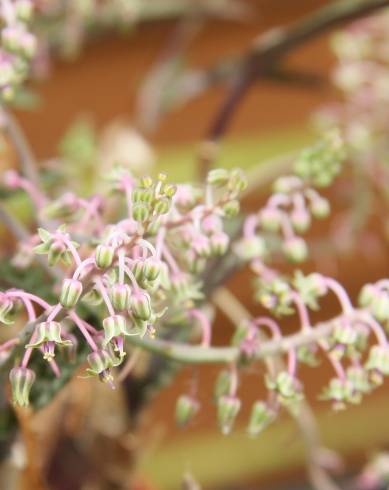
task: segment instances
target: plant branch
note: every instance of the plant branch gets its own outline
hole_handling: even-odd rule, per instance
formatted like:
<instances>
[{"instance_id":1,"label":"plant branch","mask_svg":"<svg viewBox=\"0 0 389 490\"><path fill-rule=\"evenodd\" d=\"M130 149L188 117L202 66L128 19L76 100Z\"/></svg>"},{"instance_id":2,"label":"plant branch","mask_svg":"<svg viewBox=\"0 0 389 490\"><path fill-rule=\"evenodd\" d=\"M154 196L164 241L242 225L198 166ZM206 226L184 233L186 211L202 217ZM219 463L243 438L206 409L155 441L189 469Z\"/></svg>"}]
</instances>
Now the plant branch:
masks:
<instances>
[{"instance_id":1,"label":"plant branch","mask_svg":"<svg viewBox=\"0 0 389 490\"><path fill-rule=\"evenodd\" d=\"M224 133L237 107L253 83L260 77L266 77L274 71L289 52L316 36L345 22L350 21L371 13L378 9L389 5L389 0L337 0L321 8L293 24L288 28L280 28L274 29L256 38L251 48L241 56L231 61L223 62L216 66L205 75L209 84L219 83L227 78L234 81L209 131L208 140L217 141Z\"/></svg>"},{"instance_id":2,"label":"plant branch","mask_svg":"<svg viewBox=\"0 0 389 490\"><path fill-rule=\"evenodd\" d=\"M307 401L303 400L300 404L299 410L297 413L292 410L288 411L294 419L301 433L306 450L307 458L307 474L312 484L316 490L339 490L339 488L328 474L320 465L319 457L321 448L320 436L315 417L313 412ZM245 319L250 321L251 317L250 312L242 305L234 295L225 288L221 288L213 294L213 301L221 310L235 325ZM284 369L284 364L282 358L275 355L274 357L265 357L265 363L270 374L275 375L280 371ZM331 323L328 323L316 328L332 327ZM260 339L267 339L266 335L259 331Z\"/></svg>"},{"instance_id":3,"label":"plant branch","mask_svg":"<svg viewBox=\"0 0 389 490\"><path fill-rule=\"evenodd\" d=\"M31 148L20 127L16 119L6 108L2 107L1 112L2 118L5 124L5 128L14 146L19 158L23 173L38 190L40 187L40 183L37 163Z\"/></svg>"}]
</instances>

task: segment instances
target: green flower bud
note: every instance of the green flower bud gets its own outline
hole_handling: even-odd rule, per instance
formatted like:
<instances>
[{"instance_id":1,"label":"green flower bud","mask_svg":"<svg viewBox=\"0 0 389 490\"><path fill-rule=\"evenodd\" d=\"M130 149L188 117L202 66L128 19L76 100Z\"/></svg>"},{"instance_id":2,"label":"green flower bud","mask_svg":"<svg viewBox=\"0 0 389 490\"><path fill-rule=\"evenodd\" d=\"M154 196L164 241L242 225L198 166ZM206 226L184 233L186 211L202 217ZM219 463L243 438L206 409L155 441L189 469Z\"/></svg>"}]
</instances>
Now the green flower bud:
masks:
<instances>
[{"instance_id":1,"label":"green flower bud","mask_svg":"<svg viewBox=\"0 0 389 490\"><path fill-rule=\"evenodd\" d=\"M71 308L75 306L79 300L83 290L82 283L77 280L68 278L63 281L62 288L60 296L60 302L63 307L67 308Z\"/></svg>"},{"instance_id":2,"label":"green flower bud","mask_svg":"<svg viewBox=\"0 0 389 490\"><path fill-rule=\"evenodd\" d=\"M383 322L389 319L389 295L381 291L375 298L372 303L371 308L372 313L376 317L378 321Z\"/></svg>"},{"instance_id":3,"label":"green flower bud","mask_svg":"<svg viewBox=\"0 0 389 490\"><path fill-rule=\"evenodd\" d=\"M228 395L230 392L233 380L232 381L232 376L231 371L227 370L222 370L219 374L216 380L214 388L214 395L216 399L219 399L221 396Z\"/></svg>"},{"instance_id":4,"label":"green flower bud","mask_svg":"<svg viewBox=\"0 0 389 490\"><path fill-rule=\"evenodd\" d=\"M223 232L219 232L211 235L209 239L210 250L211 254L217 255L221 256L225 254L228 248L229 242L229 238L227 234Z\"/></svg>"},{"instance_id":5,"label":"green flower bud","mask_svg":"<svg viewBox=\"0 0 389 490\"><path fill-rule=\"evenodd\" d=\"M358 334L354 327L349 323L337 322L333 334L335 342L345 345L352 345L356 342Z\"/></svg>"},{"instance_id":6,"label":"green flower bud","mask_svg":"<svg viewBox=\"0 0 389 490\"><path fill-rule=\"evenodd\" d=\"M58 241L54 241L50 246L49 248L48 255L48 262L49 266L53 266L57 264L63 254L66 253L66 247L62 242Z\"/></svg>"},{"instance_id":7,"label":"green flower bud","mask_svg":"<svg viewBox=\"0 0 389 490\"><path fill-rule=\"evenodd\" d=\"M362 393L369 393L371 390L371 386L369 381L368 374L364 368L357 366L352 366L347 369L347 379L351 382L354 389L355 390Z\"/></svg>"},{"instance_id":8,"label":"green flower bud","mask_svg":"<svg viewBox=\"0 0 389 490\"><path fill-rule=\"evenodd\" d=\"M235 169L231 171L228 183L228 189L234 192L239 193L246 189L248 184L247 180L244 174L241 169Z\"/></svg>"},{"instance_id":9,"label":"green flower bud","mask_svg":"<svg viewBox=\"0 0 389 490\"><path fill-rule=\"evenodd\" d=\"M131 292L130 287L126 284L115 284L110 288L109 293L113 308L116 310L122 311L130 307L130 300Z\"/></svg>"},{"instance_id":10,"label":"green flower bud","mask_svg":"<svg viewBox=\"0 0 389 490\"><path fill-rule=\"evenodd\" d=\"M389 375L389 348L379 345L374 345L370 350L368 359L364 367L369 370L375 370L385 375Z\"/></svg>"},{"instance_id":11,"label":"green flower bud","mask_svg":"<svg viewBox=\"0 0 389 490\"><path fill-rule=\"evenodd\" d=\"M154 212L158 215L163 215L168 213L170 209L171 204L171 200L167 198L162 197L157 200L154 205Z\"/></svg>"},{"instance_id":12,"label":"green flower bud","mask_svg":"<svg viewBox=\"0 0 389 490\"><path fill-rule=\"evenodd\" d=\"M230 175L228 170L219 168L220 169L213 169L209 171L207 178L207 183L214 186L219 187L225 186L227 184Z\"/></svg>"},{"instance_id":13,"label":"green flower bud","mask_svg":"<svg viewBox=\"0 0 389 490\"><path fill-rule=\"evenodd\" d=\"M30 21L32 16L33 10L33 5L31 1L29 0L17 0L14 5L15 9L15 12L18 19L24 22L26 22Z\"/></svg>"},{"instance_id":14,"label":"green flower bud","mask_svg":"<svg viewBox=\"0 0 389 490\"><path fill-rule=\"evenodd\" d=\"M295 190L296 190L302 186L302 181L294 176L283 176L278 178L277 178L273 185L273 190L275 193L288 194Z\"/></svg>"},{"instance_id":15,"label":"green flower bud","mask_svg":"<svg viewBox=\"0 0 389 490\"><path fill-rule=\"evenodd\" d=\"M177 186L170 184L165 184L163 188L163 192L165 195L166 196L171 199L176 193L177 189Z\"/></svg>"},{"instance_id":16,"label":"green flower bud","mask_svg":"<svg viewBox=\"0 0 389 490\"><path fill-rule=\"evenodd\" d=\"M265 231L271 232L275 232L279 231L280 227L281 227L282 215L279 210L272 208L265 208L259 212L259 220L261 225Z\"/></svg>"},{"instance_id":17,"label":"green flower bud","mask_svg":"<svg viewBox=\"0 0 389 490\"><path fill-rule=\"evenodd\" d=\"M223 434L229 434L231 431L235 422L235 420L239 412L241 407L241 403L239 399L235 397L226 395L219 398L217 408L218 424Z\"/></svg>"},{"instance_id":18,"label":"green flower bud","mask_svg":"<svg viewBox=\"0 0 389 490\"><path fill-rule=\"evenodd\" d=\"M152 312L150 297L146 292L139 291L135 291L131 297L131 309L134 316L135 317L145 321L150 319Z\"/></svg>"},{"instance_id":19,"label":"green flower bud","mask_svg":"<svg viewBox=\"0 0 389 490\"><path fill-rule=\"evenodd\" d=\"M345 407L345 402L353 402L354 391L352 383L348 380L342 380L338 378L332 378L329 385L325 390L320 398L333 401L333 408L336 410L343 410Z\"/></svg>"},{"instance_id":20,"label":"green flower bud","mask_svg":"<svg viewBox=\"0 0 389 490\"><path fill-rule=\"evenodd\" d=\"M235 252L241 259L249 261L258 257L263 258L266 253L266 245L265 241L262 237L258 236L253 236L241 239L238 243L235 248Z\"/></svg>"},{"instance_id":21,"label":"green flower bud","mask_svg":"<svg viewBox=\"0 0 389 490\"><path fill-rule=\"evenodd\" d=\"M313 216L317 219L323 219L327 217L330 213L330 205L328 200L324 198L316 198L311 202L310 207L310 209Z\"/></svg>"},{"instance_id":22,"label":"green flower bud","mask_svg":"<svg viewBox=\"0 0 389 490\"><path fill-rule=\"evenodd\" d=\"M377 288L372 284L366 284L362 289L359 296L358 301L361 306L364 307L371 305L374 300L376 299L377 295Z\"/></svg>"},{"instance_id":23,"label":"green flower bud","mask_svg":"<svg viewBox=\"0 0 389 490\"><path fill-rule=\"evenodd\" d=\"M35 373L31 370L27 368L21 367L16 367L11 370L9 376L12 391L12 395L13 403L19 406L24 407L29 405L29 395L33 384L35 380Z\"/></svg>"},{"instance_id":24,"label":"green flower bud","mask_svg":"<svg viewBox=\"0 0 389 490\"><path fill-rule=\"evenodd\" d=\"M151 188L153 184L153 180L151 177L147 176L146 177L142 177L140 180L140 186L146 189Z\"/></svg>"},{"instance_id":25,"label":"green flower bud","mask_svg":"<svg viewBox=\"0 0 389 490\"><path fill-rule=\"evenodd\" d=\"M293 227L295 231L299 233L303 233L307 231L311 223L311 219L309 213L304 209L295 209L297 210L293 210L290 216L290 220Z\"/></svg>"},{"instance_id":26,"label":"green flower bud","mask_svg":"<svg viewBox=\"0 0 389 490\"><path fill-rule=\"evenodd\" d=\"M270 409L266 403L261 401L255 401L252 407L247 430L250 436L254 437L258 435L275 419L275 415L274 411Z\"/></svg>"},{"instance_id":27,"label":"green flower bud","mask_svg":"<svg viewBox=\"0 0 389 490\"><path fill-rule=\"evenodd\" d=\"M144 261L143 268L143 275L148 281L152 281L156 280L160 273L161 269L161 262L157 259L153 258L149 258Z\"/></svg>"},{"instance_id":28,"label":"green flower bud","mask_svg":"<svg viewBox=\"0 0 389 490\"><path fill-rule=\"evenodd\" d=\"M224 204L223 208L224 215L228 218L232 218L238 215L240 209L240 205L238 200L231 200Z\"/></svg>"},{"instance_id":29,"label":"green flower bud","mask_svg":"<svg viewBox=\"0 0 389 490\"><path fill-rule=\"evenodd\" d=\"M148 207L144 204L136 204L138 205L134 205L132 212L132 218L139 222L144 222L148 219L150 214L149 211Z\"/></svg>"},{"instance_id":30,"label":"green flower bud","mask_svg":"<svg viewBox=\"0 0 389 490\"><path fill-rule=\"evenodd\" d=\"M199 410L199 404L196 400L189 396L185 395L181 395L178 399L176 403L176 411L175 415L177 425L181 427L186 426L193 418Z\"/></svg>"},{"instance_id":31,"label":"green flower bud","mask_svg":"<svg viewBox=\"0 0 389 490\"><path fill-rule=\"evenodd\" d=\"M132 202L135 204L144 203L149 204L153 201L154 195L154 191L150 188L146 189L138 188L137 188L132 191L131 199L132 197Z\"/></svg>"},{"instance_id":32,"label":"green flower bud","mask_svg":"<svg viewBox=\"0 0 389 490\"><path fill-rule=\"evenodd\" d=\"M294 237L285 241L283 245L283 252L286 258L293 262L298 263L305 261L308 255L308 251L306 243L302 238L298 237Z\"/></svg>"},{"instance_id":33,"label":"green flower bud","mask_svg":"<svg viewBox=\"0 0 389 490\"><path fill-rule=\"evenodd\" d=\"M95 261L98 268L104 269L110 267L112 264L115 252L115 250L112 246L104 244L101 244L96 247L95 254Z\"/></svg>"}]
</instances>

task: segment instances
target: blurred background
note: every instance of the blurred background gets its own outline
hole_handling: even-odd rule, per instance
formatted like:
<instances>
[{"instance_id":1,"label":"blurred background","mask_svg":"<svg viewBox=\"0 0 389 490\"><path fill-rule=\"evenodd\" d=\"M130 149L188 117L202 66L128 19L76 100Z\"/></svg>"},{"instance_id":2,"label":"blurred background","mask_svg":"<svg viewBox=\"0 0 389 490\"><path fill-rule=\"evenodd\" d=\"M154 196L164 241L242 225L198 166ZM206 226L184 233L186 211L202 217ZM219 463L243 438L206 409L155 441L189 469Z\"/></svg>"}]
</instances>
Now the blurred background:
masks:
<instances>
[{"instance_id":1,"label":"blurred background","mask_svg":"<svg viewBox=\"0 0 389 490\"><path fill-rule=\"evenodd\" d=\"M30 108L17 111L16 115L38 157L47 162L66 146L66 135L79 131L101 137L99 151L109 159L114 141L120 155L128 149L120 139L132 134L133 146L129 148L139 173L160 170L167 172L171 180L185 181L198 176L198 151L228 90L223 84L210 88L187 102L183 102L159 117L153 117L140 95L157 60L161 60L176 36L178 21L174 14L138 23L129 34L107 32L86 44L71 58L56 57L49 68L43 66L41 79L31 85L35 100ZM249 412L243 408L236 430L226 438L217 431L212 392L217 366L180 369L175 380L153 396L150 406L143 414L137 432L128 434L123 444L137 449L137 479L128 487L140 490L172 490L180 488L183 474L190 473L206 489L241 489L304 488L304 451L301 437L292 420L286 414L256 440L249 439L243 428ZM271 179L277 175L281 160L315 139L310 119L314 112L339 96L330 81L330 73L335 61L330 48L330 32L311 40L292 52L285 61L287 66L317 75L320 83L296 84L272 80L261 80L253 86L238 108L221 144L217 164L242 167L249 170L256 166L263 169L263 184L248 196L244 204L246 210L258 208L266 197ZM316 0L248 0L239 2L239 8L217 13L191 27L185 58L185 65L202 69L247 50L254 38L274 27L288 25L329 2ZM362 404L339 413L333 412L328 404L317 400L318 391L330 374L329 367L324 363L319 368L306 370L302 376L317 417L325 446L341 454L351 475L369 455L389 443L389 397L387 386L380 388ZM347 247L335 254L328 252L304 265L306 271L318 270L335 275L355 297L363 284L384 276L388 270L387 254L379 248ZM116 413L117 401L123 394L115 393L102 403L97 401L106 387L76 379L67 389L72 391L73 399L82 399L81 415L67 422L75 432L97 426L105 436L114 438L123 433L123 422ZM193 382L198 383L202 407L199 415L189 428L181 430L174 425L174 408L177 397ZM228 286L251 311L259 314L262 310L253 302L250 273L244 269L230 279ZM58 400L35 416L34 427L40 438L49 445L47 420L52 428L62 420L55 408ZM240 388L245 400L252 401L264 394L261 368L253 368ZM230 321L217 312L214 334L215 344L227 344L233 331ZM64 455L75 472L88 471L66 445L52 449ZM69 480L61 486L58 467L52 467L53 488L74 489ZM336 313L336 306L328 300L316 319L328 318ZM328 223L313 226L312 240L328 232ZM295 318L284 324L285 332L293 331ZM121 457L117 447L111 451L113 462ZM96 455L93 470L98 471L101 455ZM335 187L331 192L337 197L342 190ZM119 471L118 466L112 463L111 471ZM104 437L96 443L106 444Z\"/></svg>"}]
</instances>

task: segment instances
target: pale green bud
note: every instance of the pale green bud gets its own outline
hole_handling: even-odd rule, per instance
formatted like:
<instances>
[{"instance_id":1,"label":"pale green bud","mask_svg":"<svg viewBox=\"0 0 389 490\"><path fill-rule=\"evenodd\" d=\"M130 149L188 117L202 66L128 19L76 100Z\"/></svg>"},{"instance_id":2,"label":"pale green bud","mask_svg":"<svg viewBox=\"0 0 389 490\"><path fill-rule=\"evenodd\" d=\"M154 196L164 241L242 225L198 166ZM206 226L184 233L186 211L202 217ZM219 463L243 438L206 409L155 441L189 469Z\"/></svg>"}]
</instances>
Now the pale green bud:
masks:
<instances>
[{"instance_id":1,"label":"pale green bud","mask_svg":"<svg viewBox=\"0 0 389 490\"><path fill-rule=\"evenodd\" d=\"M67 308L71 308L75 306L79 300L83 290L82 283L77 280L68 278L63 281L62 288L60 296L60 302L63 307Z\"/></svg>"},{"instance_id":2,"label":"pale green bud","mask_svg":"<svg viewBox=\"0 0 389 490\"><path fill-rule=\"evenodd\" d=\"M114 309L121 311L129 308L131 291L129 286L126 284L114 284L109 291L111 301Z\"/></svg>"},{"instance_id":3,"label":"pale green bud","mask_svg":"<svg viewBox=\"0 0 389 490\"><path fill-rule=\"evenodd\" d=\"M221 187L226 185L228 181L230 176L229 171L225 169L220 168L218 169L213 169L209 171L207 178L207 183L218 187Z\"/></svg>"},{"instance_id":4,"label":"pale green bud","mask_svg":"<svg viewBox=\"0 0 389 490\"><path fill-rule=\"evenodd\" d=\"M177 399L176 406L176 421L177 425L182 427L188 424L193 418L199 410L199 404L196 400L191 397L187 395L182 395Z\"/></svg>"},{"instance_id":5,"label":"pale green bud","mask_svg":"<svg viewBox=\"0 0 389 490\"><path fill-rule=\"evenodd\" d=\"M105 244L101 244L96 247L95 254L95 260L97 267L104 269L110 267L112 264L115 252L115 251L114 247Z\"/></svg>"},{"instance_id":6,"label":"pale green bud","mask_svg":"<svg viewBox=\"0 0 389 490\"><path fill-rule=\"evenodd\" d=\"M224 213L224 215L228 218L232 218L238 215L240 209L240 205L238 200L231 200L229 201L223 205L222 209Z\"/></svg>"},{"instance_id":7,"label":"pale green bud","mask_svg":"<svg viewBox=\"0 0 389 490\"><path fill-rule=\"evenodd\" d=\"M12 391L12 395L13 403L19 406L24 407L29 405L29 396L31 389L36 377L34 372L28 368L20 367L16 367L11 370L9 376Z\"/></svg>"},{"instance_id":8,"label":"pale green bud","mask_svg":"<svg viewBox=\"0 0 389 490\"><path fill-rule=\"evenodd\" d=\"M265 429L270 423L274 421L275 417L274 411L270 409L266 403L262 401L256 401L252 406L249 422L247 430L250 436L255 437Z\"/></svg>"},{"instance_id":9,"label":"pale green bud","mask_svg":"<svg viewBox=\"0 0 389 490\"><path fill-rule=\"evenodd\" d=\"M229 434L231 431L235 422L235 420L239 412L241 407L241 403L239 399L233 396L228 396L226 395L219 398L217 408L218 424L223 434Z\"/></svg>"},{"instance_id":10,"label":"pale green bud","mask_svg":"<svg viewBox=\"0 0 389 490\"><path fill-rule=\"evenodd\" d=\"M283 252L286 258L293 262L298 263L305 261L308 255L308 251L306 243L302 238L298 237L294 237L285 241L283 245Z\"/></svg>"},{"instance_id":11,"label":"pale green bud","mask_svg":"<svg viewBox=\"0 0 389 490\"><path fill-rule=\"evenodd\" d=\"M133 206L132 215L135 220L139 222L144 222L148 219L150 214L149 210L147 206L143 204L138 204Z\"/></svg>"}]
</instances>

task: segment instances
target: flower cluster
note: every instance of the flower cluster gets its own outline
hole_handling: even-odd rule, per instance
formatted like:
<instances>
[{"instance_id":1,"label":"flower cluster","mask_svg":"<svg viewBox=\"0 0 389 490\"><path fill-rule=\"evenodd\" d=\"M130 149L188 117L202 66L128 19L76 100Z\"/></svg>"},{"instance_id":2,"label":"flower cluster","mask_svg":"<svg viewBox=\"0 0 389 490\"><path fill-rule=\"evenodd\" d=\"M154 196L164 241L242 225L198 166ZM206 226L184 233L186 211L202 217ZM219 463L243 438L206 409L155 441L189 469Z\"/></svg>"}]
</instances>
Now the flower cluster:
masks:
<instances>
[{"instance_id":1,"label":"flower cluster","mask_svg":"<svg viewBox=\"0 0 389 490\"><path fill-rule=\"evenodd\" d=\"M51 305L34 294L15 289L2 292L0 299L0 319L5 324L11 324L24 309L33 328L19 367L14 368L10 377L16 403L27 405L27 393L31 388L36 375L28 367L33 350L40 350L56 376L61 376L60 369L56 362L57 353L78 347L84 341L91 350L87 357L88 374L97 376L103 381L113 385L112 369L123 364L127 351L126 341L129 337L154 338L158 330L158 325L168 309L170 317L178 316L178 321L200 326L202 347L206 348L211 342L210 319L195 305L201 298L199 277L209 259L226 253L230 239L223 229L223 220L236 214L239 208L238 196L247 184L241 170L211 171L205 188L183 185L176 186L167 182L166 175L161 174L155 179L145 177L137 180L123 168L115 168L108 178L108 193L120 206L125 202L122 218L115 223L104 224L104 214L108 205L107 197L96 196L86 199L67 193L51 201L29 181L13 171L5 173L4 183L12 189L22 189L29 193L42 219L49 221L54 230L39 228L36 236L24 243L24 253L32 260L35 254L47 256L48 264L62 277L58 293L58 304ZM98 319L93 325L82 317L86 307ZM35 306L44 309L38 317ZM30 261L24 260L23 265L27 266Z\"/></svg>"},{"instance_id":2,"label":"flower cluster","mask_svg":"<svg viewBox=\"0 0 389 490\"><path fill-rule=\"evenodd\" d=\"M324 187L330 185L335 177L340 171L345 155L343 144L337 132L328 132L319 143L303 151L295 162L295 175L278 178L274 184L274 192L265 205L256 215L249 216L246 221L242 240L236 245L236 253L242 258L249 261L254 261L258 264L264 262L269 257L270 241L276 237L280 241L282 254L289 260L296 263L304 262L307 257L308 249L305 240L299 235L305 233L310 227L312 218L322 219L327 217L330 211L329 201L319 194L315 187Z\"/></svg>"},{"instance_id":3,"label":"flower cluster","mask_svg":"<svg viewBox=\"0 0 389 490\"><path fill-rule=\"evenodd\" d=\"M5 0L1 1L0 14L3 26L1 30L0 65L0 93L3 100L9 100L13 98L16 90L26 78L29 72L30 66L30 62L36 53L37 45L36 37L30 32L29 25L32 18L34 7L32 0Z\"/></svg>"}]
</instances>

